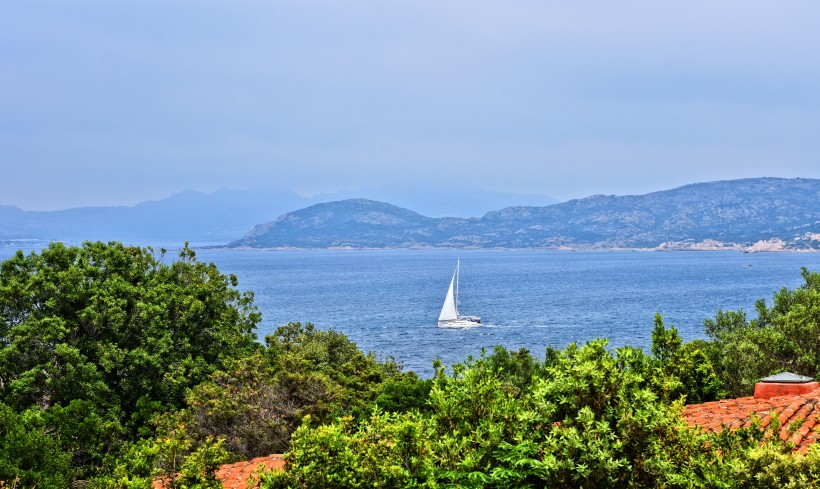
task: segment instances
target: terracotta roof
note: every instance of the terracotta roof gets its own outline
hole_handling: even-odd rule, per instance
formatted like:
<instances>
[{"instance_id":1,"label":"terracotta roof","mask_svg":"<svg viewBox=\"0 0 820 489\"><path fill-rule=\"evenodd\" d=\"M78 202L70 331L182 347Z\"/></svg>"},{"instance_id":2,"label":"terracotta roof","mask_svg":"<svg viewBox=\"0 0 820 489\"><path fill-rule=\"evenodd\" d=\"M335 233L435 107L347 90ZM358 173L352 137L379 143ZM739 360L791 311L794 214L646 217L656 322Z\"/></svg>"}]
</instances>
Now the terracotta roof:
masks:
<instances>
[{"instance_id":1,"label":"terracotta roof","mask_svg":"<svg viewBox=\"0 0 820 489\"><path fill-rule=\"evenodd\" d=\"M795 446L795 451L805 452L809 445L817 441L820 436L814 429L820 419L820 388L807 393L775 397L769 399L750 397L724 400L686 406L683 415L687 422L693 426L700 426L710 432L718 432L726 428L735 429L751 426L753 414L761 420L761 427L768 427L773 417L780 421L779 435L781 439L791 441Z\"/></svg>"},{"instance_id":2,"label":"terracotta roof","mask_svg":"<svg viewBox=\"0 0 820 489\"><path fill-rule=\"evenodd\" d=\"M215 473L216 478L222 482L225 489L253 489L258 487L258 483L252 483L255 481L249 480L259 470L269 471L275 469L280 469L284 466L285 462L282 454L272 454L272 455L220 466ZM153 489L162 489L166 487L165 481L158 479L152 485Z\"/></svg>"}]
</instances>

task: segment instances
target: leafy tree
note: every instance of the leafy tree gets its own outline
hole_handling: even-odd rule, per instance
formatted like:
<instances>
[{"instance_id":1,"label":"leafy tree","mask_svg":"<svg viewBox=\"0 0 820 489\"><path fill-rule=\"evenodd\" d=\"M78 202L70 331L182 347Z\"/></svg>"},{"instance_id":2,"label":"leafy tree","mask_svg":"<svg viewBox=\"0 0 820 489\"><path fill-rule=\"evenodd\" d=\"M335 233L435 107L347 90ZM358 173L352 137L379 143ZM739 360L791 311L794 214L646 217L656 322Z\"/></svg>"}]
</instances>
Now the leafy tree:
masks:
<instances>
[{"instance_id":1,"label":"leafy tree","mask_svg":"<svg viewBox=\"0 0 820 489\"><path fill-rule=\"evenodd\" d=\"M631 362L619 362L620 349L614 356L605 349L606 341L596 340L580 348L572 344L535 384L532 393L532 406L519 416L527 425L523 432L536 434L522 436L513 443L502 445L507 466L495 472L505 483L601 487L649 487L663 485L668 474L684 470L689 461L683 454L696 448L681 436L685 429L675 407L660 402L655 394L644 386L644 379L640 373L623 367ZM514 469L526 466L529 470Z\"/></svg>"},{"instance_id":2,"label":"leafy tree","mask_svg":"<svg viewBox=\"0 0 820 489\"><path fill-rule=\"evenodd\" d=\"M189 429L195 438L202 440L209 436L225 439L225 448L239 458L248 458L287 450L292 433L307 414L316 422L343 415L361 416L377 398L391 409L425 402L429 382L419 381L414 374L401 374L393 361L380 362L372 355L363 354L345 335L332 331L319 331L311 324L291 323L280 328L267 338L268 347L255 354L228 362L223 369L212 373L208 380L194 387L186 399L189 406L186 412L190 417ZM400 397L409 393L412 397Z\"/></svg>"},{"instance_id":3,"label":"leafy tree","mask_svg":"<svg viewBox=\"0 0 820 489\"><path fill-rule=\"evenodd\" d=\"M436 363L436 374L430 396L432 411L431 417L437 432L437 441L434 455L441 477L457 485L473 486L486 483L487 472L499 464L494 452L502 443L512 441L519 432L520 427L517 410L527 407L523 401L507 393L509 385L487 361L484 356L476 360L469 358L462 364L452 365L453 375L447 375L442 364Z\"/></svg>"},{"instance_id":4,"label":"leafy tree","mask_svg":"<svg viewBox=\"0 0 820 489\"><path fill-rule=\"evenodd\" d=\"M794 454L789 450L785 450L779 440L775 439L766 442L758 446L750 447L745 450L731 454L731 463L725 463L726 473L722 474L722 481L725 487L744 489L815 488L820 487L820 451L814 449L805 454Z\"/></svg>"},{"instance_id":5,"label":"leafy tree","mask_svg":"<svg viewBox=\"0 0 820 489\"><path fill-rule=\"evenodd\" d=\"M165 253L114 243L95 242L72 248L55 242L39 253L18 254L0 264L0 400L19 413L31 408L41 409L60 443L72 451L74 467L87 467L77 475L87 476L117 444L145 433L146 421L156 413L184 407L186 391L196 385L230 359L247 355L258 348L253 331L260 318L249 295L236 291L237 277L222 275L213 264L198 263L192 250L185 246L175 261L165 264ZM87 415L85 420L75 418L81 411Z\"/></svg>"},{"instance_id":6,"label":"leafy tree","mask_svg":"<svg viewBox=\"0 0 820 489\"><path fill-rule=\"evenodd\" d=\"M654 325L651 337L652 341L652 345L651 350L654 357L661 362L666 363L673 362L683 343L674 325L667 329L660 314L655 314Z\"/></svg>"},{"instance_id":7,"label":"leafy tree","mask_svg":"<svg viewBox=\"0 0 820 489\"><path fill-rule=\"evenodd\" d=\"M388 380L400 376L400 368L393 360L379 361L372 353L365 354L343 334L330 330L317 330L313 324L290 323L279 328L266 338L266 353L278 381L287 391L289 396L300 408L299 415L310 414L315 421L327 420L335 416L350 415L359 416L366 413L367 406L380 395L382 384Z\"/></svg>"},{"instance_id":8,"label":"leafy tree","mask_svg":"<svg viewBox=\"0 0 820 489\"><path fill-rule=\"evenodd\" d=\"M118 419L115 412L100 411L93 403L86 400L78 399L70 402L67 406L55 405L47 410L40 411L46 425L51 432L58 434L61 448L71 455L72 468L80 475L88 477L97 474L100 461L118 455L126 442L125 431Z\"/></svg>"},{"instance_id":9,"label":"leafy tree","mask_svg":"<svg viewBox=\"0 0 820 489\"><path fill-rule=\"evenodd\" d=\"M300 410L306 407L298 404L296 399L289 397L286 389L276 381L272 368L264 356L258 353L252 356L234 361L225 368L212 374L209 380L195 387L188 396L189 411L191 416L190 427L197 438L204 439L208 437L224 439L226 449L240 458L245 459L284 451L288 446L291 433L301 423Z\"/></svg>"},{"instance_id":10,"label":"leafy tree","mask_svg":"<svg viewBox=\"0 0 820 489\"><path fill-rule=\"evenodd\" d=\"M544 373L544 365L531 355L528 349L522 348L514 352L496 344L490 355L486 356L487 367L506 383L504 388L507 394L516 397L520 397L529 389L534 378Z\"/></svg>"},{"instance_id":11,"label":"leafy tree","mask_svg":"<svg viewBox=\"0 0 820 489\"><path fill-rule=\"evenodd\" d=\"M754 384L761 378L784 371L790 371L812 377L820 377L820 274L803 268L801 273L805 283L795 290L782 289L774 295L772 308L767 307L764 300L758 300L756 304L757 318L748 321L744 311L719 311L714 319L705 320L705 331L710 341L705 351L715 368L716 372L728 391L728 395L735 397L746 396L752 393Z\"/></svg>"}]
</instances>

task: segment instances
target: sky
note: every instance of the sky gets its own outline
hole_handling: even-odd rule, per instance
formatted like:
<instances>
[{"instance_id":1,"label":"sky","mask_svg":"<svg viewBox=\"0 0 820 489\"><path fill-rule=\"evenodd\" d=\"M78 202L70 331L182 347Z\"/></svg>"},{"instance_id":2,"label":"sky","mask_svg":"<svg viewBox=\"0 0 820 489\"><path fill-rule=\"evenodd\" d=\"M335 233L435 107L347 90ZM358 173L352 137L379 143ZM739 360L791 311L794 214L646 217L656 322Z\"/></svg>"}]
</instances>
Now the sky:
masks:
<instances>
[{"instance_id":1,"label":"sky","mask_svg":"<svg viewBox=\"0 0 820 489\"><path fill-rule=\"evenodd\" d=\"M820 1L566 1L400 0L382 1L244 0L4 0L0 6L0 203L35 211L94 205L131 205L188 189L207 191L265 186L292 189L303 195L384 185L456 183L486 190L544 195L563 200L597 194L640 194L696 182L763 176L820 178Z\"/></svg>"}]
</instances>

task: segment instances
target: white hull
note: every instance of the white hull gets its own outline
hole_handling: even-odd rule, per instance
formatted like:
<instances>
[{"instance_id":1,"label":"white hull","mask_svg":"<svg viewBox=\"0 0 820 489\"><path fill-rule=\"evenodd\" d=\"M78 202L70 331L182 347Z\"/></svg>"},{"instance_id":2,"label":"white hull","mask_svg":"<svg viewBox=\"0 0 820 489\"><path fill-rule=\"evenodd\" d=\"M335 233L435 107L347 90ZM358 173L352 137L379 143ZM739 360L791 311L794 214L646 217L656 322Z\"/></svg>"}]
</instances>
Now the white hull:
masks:
<instances>
[{"instance_id":1,"label":"white hull","mask_svg":"<svg viewBox=\"0 0 820 489\"><path fill-rule=\"evenodd\" d=\"M457 319L459 320L441 321L438 322L438 328L456 328L460 329L467 328L480 327L482 323L475 321L471 320Z\"/></svg>"}]
</instances>

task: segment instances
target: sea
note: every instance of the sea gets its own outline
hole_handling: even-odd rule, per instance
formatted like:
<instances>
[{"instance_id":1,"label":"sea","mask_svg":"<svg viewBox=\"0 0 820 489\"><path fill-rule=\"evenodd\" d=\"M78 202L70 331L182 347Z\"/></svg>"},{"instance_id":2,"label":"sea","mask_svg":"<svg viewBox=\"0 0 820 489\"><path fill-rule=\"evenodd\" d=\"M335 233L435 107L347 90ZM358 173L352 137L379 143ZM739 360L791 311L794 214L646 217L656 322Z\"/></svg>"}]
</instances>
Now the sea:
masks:
<instances>
[{"instance_id":1,"label":"sea","mask_svg":"<svg viewBox=\"0 0 820 489\"><path fill-rule=\"evenodd\" d=\"M783 287L794 288L802 285L801 267L820 272L820 253L745 253L719 251L663 252L609 251L392 250L274 251L201 250L198 258L216 263L221 271L237 275L241 289L253 291L263 319L258 329L260 339L287 322L313 323L319 328L343 332L361 348L383 358L391 358L424 377L431 376L436 358L450 366L498 345L517 350L522 347L542 359L548 347L563 348L572 343L582 344L597 338L607 338L611 348L630 345L649 351L655 313L661 314L667 326L674 325L684 340L704 338L704 319L713 318L719 310L742 310L755 317L755 302L762 297L771 305L773 295ZM482 327L469 329L438 329L437 319L458 259L460 263L459 312L482 317Z\"/></svg>"},{"instance_id":2,"label":"sea","mask_svg":"<svg viewBox=\"0 0 820 489\"><path fill-rule=\"evenodd\" d=\"M661 314L667 326L674 325L684 340L705 338L703 323L721 310L742 310L755 317L754 302L762 298L771 306L773 295L782 288L794 288L802 285L801 267L820 272L820 253L744 253L729 251L513 251L491 250L315 250L283 251L197 249L198 260L215 263L221 272L237 275L240 290L252 291L263 319L256 332L260 340L288 322L312 323L318 328L342 332L364 350L382 359L392 358L407 369L429 378L436 358L449 366L501 345L510 349L525 348L541 359L548 347L563 348L572 343L582 344L596 338L607 338L611 348L630 345L649 351L655 313ZM482 317L482 327L468 329L438 329L436 321L457 263L460 259L459 312ZM11 251L0 249L0 259L11 255Z\"/></svg>"}]
</instances>

